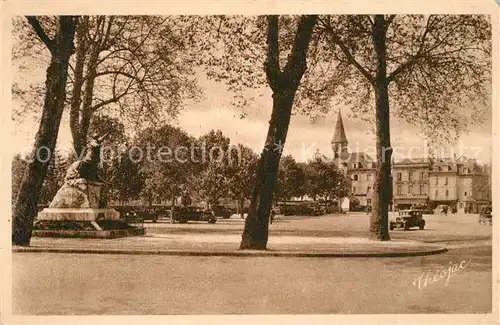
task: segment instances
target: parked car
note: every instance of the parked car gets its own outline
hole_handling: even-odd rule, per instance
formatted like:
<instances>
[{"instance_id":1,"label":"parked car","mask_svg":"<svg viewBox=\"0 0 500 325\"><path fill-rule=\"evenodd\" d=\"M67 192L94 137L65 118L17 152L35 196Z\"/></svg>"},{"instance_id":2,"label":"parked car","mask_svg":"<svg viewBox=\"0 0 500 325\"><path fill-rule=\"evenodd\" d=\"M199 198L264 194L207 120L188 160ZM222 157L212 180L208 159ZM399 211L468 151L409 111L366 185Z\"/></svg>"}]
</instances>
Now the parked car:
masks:
<instances>
[{"instance_id":1,"label":"parked car","mask_svg":"<svg viewBox=\"0 0 500 325\"><path fill-rule=\"evenodd\" d=\"M415 205L411 208L413 209L416 210L420 210L424 213L422 214L434 214L435 212L435 211L425 205Z\"/></svg>"},{"instance_id":2,"label":"parked car","mask_svg":"<svg viewBox=\"0 0 500 325\"><path fill-rule=\"evenodd\" d=\"M425 226L425 221L423 218L423 214L421 210L401 210L395 220L390 222L390 230L394 230L396 228L403 228L404 230L408 230L413 227L419 227L419 229L423 230Z\"/></svg>"},{"instance_id":3,"label":"parked car","mask_svg":"<svg viewBox=\"0 0 500 325\"><path fill-rule=\"evenodd\" d=\"M492 207L490 206L482 206L479 213L479 224L484 224L489 223L487 224L492 225Z\"/></svg>"},{"instance_id":4,"label":"parked car","mask_svg":"<svg viewBox=\"0 0 500 325\"><path fill-rule=\"evenodd\" d=\"M142 224L144 223L144 219L134 211L129 211L122 214L121 213L120 218L128 224Z\"/></svg>"},{"instance_id":5,"label":"parked car","mask_svg":"<svg viewBox=\"0 0 500 325\"><path fill-rule=\"evenodd\" d=\"M322 215L324 212L322 207L317 202L307 201L290 201L285 203L281 202L279 204L279 212L286 216L295 215L300 215L313 216Z\"/></svg>"},{"instance_id":6,"label":"parked car","mask_svg":"<svg viewBox=\"0 0 500 325\"><path fill-rule=\"evenodd\" d=\"M115 206L114 209L119 212L122 219L132 218L137 220L141 219L143 221L150 221L156 223L159 218L163 217L167 214L167 210L162 207L158 207L152 206L154 207L138 206Z\"/></svg>"},{"instance_id":7,"label":"parked car","mask_svg":"<svg viewBox=\"0 0 500 325\"><path fill-rule=\"evenodd\" d=\"M323 214L341 213L345 213L342 209L338 203L339 202L335 202L332 200L328 200L324 201L319 201L320 206L322 210Z\"/></svg>"},{"instance_id":8,"label":"parked car","mask_svg":"<svg viewBox=\"0 0 500 325\"><path fill-rule=\"evenodd\" d=\"M447 214L449 209L450 208L446 205L438 205L434 211L435 211L435 214Z\"/></svg>"},{"instance_id":9,"label":"parked car","mask_svg":"<svg viewBox=\"0 0 500 325\"><path fill-rule=\"evenodd\" d=\"M215 223L217 220L216 216L211 212L213 211L208 211L199 207L195 206L188 206L184 207L180 207L174 211L174 216L173 218L174 222L185 223L189 221L206 221L209 223Z\"/></svg>"},{"instance_id":10,"label":"parked car","mask_svg":"<svg viewBox=\"0 0 500 325\"><path fill-rule=\"evenodd\" d=\"M230 218L233 213L228 209L225 207L221 205L213 205L210 210L211 210L213 214L217 217L221 217L226 219Z\"/></svg>"}]
</instances>

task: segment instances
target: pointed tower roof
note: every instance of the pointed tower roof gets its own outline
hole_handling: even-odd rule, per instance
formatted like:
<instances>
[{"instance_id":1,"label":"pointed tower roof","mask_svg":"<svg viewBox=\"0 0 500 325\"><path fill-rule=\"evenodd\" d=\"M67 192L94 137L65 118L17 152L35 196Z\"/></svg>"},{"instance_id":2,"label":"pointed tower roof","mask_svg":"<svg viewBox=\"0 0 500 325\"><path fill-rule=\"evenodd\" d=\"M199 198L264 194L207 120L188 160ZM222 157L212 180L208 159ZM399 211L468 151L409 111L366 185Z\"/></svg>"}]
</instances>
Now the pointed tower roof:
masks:
<instances>
[{"instance_id":1,"label":"pointed tower roof","mask_svg":"<svg viewBox=\"0 0 500 325\"><path fill-rule=\"evenodd\" d=\"M339 109L338 114L335 129L333 138L331 142L334 143L348 143L347 138L345 133L341 112Z\"/></svg>"}]
</instances>

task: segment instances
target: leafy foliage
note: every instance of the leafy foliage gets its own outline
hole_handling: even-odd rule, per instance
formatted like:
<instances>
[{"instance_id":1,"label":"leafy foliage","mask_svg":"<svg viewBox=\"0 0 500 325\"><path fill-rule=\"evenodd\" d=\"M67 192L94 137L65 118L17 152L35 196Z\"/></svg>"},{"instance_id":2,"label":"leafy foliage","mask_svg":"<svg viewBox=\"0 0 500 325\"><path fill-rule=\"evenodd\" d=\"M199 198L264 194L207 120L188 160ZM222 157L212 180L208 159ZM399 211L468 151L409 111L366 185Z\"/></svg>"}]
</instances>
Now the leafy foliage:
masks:
<instances>
[{"instance_id":1,"label":"leafy foliage","mask_svg":"<svg viewBox=\"0 0 500 325\"><path fill-rule=\"evenodd\" d=\"M488 115L490 98L491 70L491 26L486 16L466 15L392 15L386 17L387 68L391 109L392 114L401 120L421 127L421 135L429 140L434 147L445 142L453 142L473 125L484 122ZM350 107L354 115L372 123L374 129L374 87L378 82L375 78L377 64L372 38L373 17L362 15L321 16L310 55L309 68L301 85L297 100L304 113L328 112L331 108L343 105ZM311 112L310 107L314 107L315 112Z\"/></svg>"},{"instance_id":2,"label":"leafy foliage","mask_svg":"<svg viewBox=\"0 0 500 325\"><path fill-rule=\"evenodd\" d=\"M276 197L284 200L288 200L294 197L301 197L305 194L306 176L305 171L301 165L297 164L292 156L284 156L280 161L277 183Z\"/></svg>"},{"instance_id":3,"label":"leafy foliage","mask_svg":"<svg viewBox=\"0 0 500 325\"><path fill-rule=\"evenodd\" d=\"M143 16L83 16L80 20L75 41L76 53L70 62L71 70L69 78L67 102L70 109L70 122L76 151L79 152L84 144L92 117L100 111L113 116L121 116L123 122L129 125L140 126L155 125L158 121L176 117L186 99L198 99L201 93L196 83L192 57L186 53L189 46L182 30L178 28L175 17ZM15 33L14 58L21 72L26 71L40 60L37 56L45 52L24 19L14 18ZM15 97L24 103L23 109L31 108L38 112L42 85L23 82L17 79L13 87ZM50 26L55 21L50 17L44 17L42 24Z\"/></svg>"},{"instance_id":4,"label":"leafy foliage","mask_svg":"<svg viewBox=\"0 0 500 325\"><path fill-rule=\"evenodd\" d=\"M143 180L143 184L140 195L147 200L152 203L152 201L169 199L180 194L181 189L186 186L190 177L195 170L190 151L180 148L191 148L191 145L195 140L180 129L167 124L156 128L148 128L138 134L134 141L134 148L129 152L131 159L139 164L140 175Z\"/></svg>"},{"instance_id":5,"label":"leafy foliage","mask_svg":"<svg viewBox=\"0 0 500 325\"><path fill-rule=\"evenodd\" d=\"M345 176L337 167L333 161L326 161L319 158L315 158L307 163L305 173L307 181L306 192L307 194L315 199L318 198L330 199L335 198L341 198L347 196L349 192L348 182Z\"/></svg>"}]
</instances>

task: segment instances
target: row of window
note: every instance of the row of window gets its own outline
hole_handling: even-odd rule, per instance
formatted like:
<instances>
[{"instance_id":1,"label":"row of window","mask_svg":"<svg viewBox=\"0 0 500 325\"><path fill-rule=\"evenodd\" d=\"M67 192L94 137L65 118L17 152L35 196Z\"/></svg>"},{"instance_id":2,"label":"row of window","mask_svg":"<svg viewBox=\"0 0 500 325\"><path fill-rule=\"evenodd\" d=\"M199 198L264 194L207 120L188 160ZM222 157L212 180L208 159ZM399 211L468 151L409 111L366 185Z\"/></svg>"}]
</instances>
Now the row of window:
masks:
<instances>
[{"instance_id":1,"label":"row of window","mask_svg":"<svg viewBox=\"0 0 500 325\"><path fill-rule=\"evenodd\" d=\"M419 175L419 179L420 181L424 181L425 180L427 176L425 172L420 172ZM397 181L402 181L402 172L398 172L396 173ZM411 173L408 173L408 181L412 181L413 179L413 173L409 172Z\"/></svg>"},{"instance_id":2,"label":"row of window","mask_svg":"<svg viewBox=\"0 0 500 325\"><path fill-rule=\"evenodd\" d=\"M360 175L354 174L352 179L355 181L361 181L361 176L363 175ZM372 174L367 174L366 177L366 181L371 181L372 179Z\"/></svg>"},{"instance_id":3,"label":"row of window","mask_svg":"<svg viewBox=\"0 0 500 325\"><path fill-rule=\"evenodd\" d=\"M423 185L420 185L419 188L419 193L417 194L424 195L426 194L425 189ZM402 187L397 185L396 192L399 195L403 194L402 191ZM414 193L413 192L413 187L410 185L408 188L408 194L416 194ZM449 195L449 190L447 189L446 188L444 193L445 197L448 197ZM439 197L439 191L437 188L435 191L435 197ZM467 197L468 193L469 192L464 192L464 197Z\"/></svg>"},{"instance_id":4,"label":"row of window","mask_svg":"<svg viewBox=\"0 0 500 325\"><path fill-rule=\"evenodd\" d=\"M435 185L439 185L440 182L438 181L441 179L443 185L448 185L449 181L449 179L447 176L440 178L436 176L434 179ZM422 181L426 180L424 172L421 172L420 175L419 180ZM397 173L397 181L401 181L402 180L401 173ZM412 175L410 172L408 179L408 181L413 181L412 176Z\"/></svg>"},{"instance_id":5,"label":"row of window","mask_svg":"<svg viewBox=\"0 0 500 325\"><path fill-rule=\"evenodd\" d=\"M355 194L365 194L363 193L359 193L355 192L357 191L357 189L354 185L352 188L352 193ZM371 186L368 186L366 192L367 193L369 193L371 189Z\"/></svg>"},{"instance_id":6,"label":"row of window","mask_svg":"<svg viewBox=\"0 0 500 325\"><path fill-rule=\"evenodd\" d=\"M448 185L449 181L449 180L448 176L442 177L442 178L436 176L434 179L435 185L439 185L440 181L439 180L441 179L443 185ZM363 175L360 175L354 174L352 179L355 181L362 181L361 176ZM426 180L426 176L425 172L420 172L420 175L419 180L422 181ZM397 181L402 181L402 173L398 171L397 176ZM372 174L367 174L366 177L366 181L371 181L372 179ZM409 174L408 175L408 181L413 181L412 173L411 173Z\"/></svg>"},{"instance_id":7,"label":"row of window","mask_svg":"<svg viewBox=\"0 0 500 325\"><path fill-rule=\"evenodd\" d=\"M358 162L357 163L353 163L352 165L352 169L361 169L365 168L362 163ZM367 169L371 169L375 167L374 166L373 163L369 162L368 162L366 167ZM347 167L347 164L345 164L343 165Z\"/></svg>"},{"instance_id":8,"label":"row of window","mask_svg":"<svg viewBox=\"0 0 500 325\"><path fill-rule=\"evenodd\" d=\"M424 185L420 185L418 194L422 195L426 194L426 193ZM397 194L399 195L403 194L402 191L402 186L397 186L396 191ZM414 186L410 185L408 187L408 194L415 194L417 193L413 193L413 187Z\"/></svg>"}]
</instances>

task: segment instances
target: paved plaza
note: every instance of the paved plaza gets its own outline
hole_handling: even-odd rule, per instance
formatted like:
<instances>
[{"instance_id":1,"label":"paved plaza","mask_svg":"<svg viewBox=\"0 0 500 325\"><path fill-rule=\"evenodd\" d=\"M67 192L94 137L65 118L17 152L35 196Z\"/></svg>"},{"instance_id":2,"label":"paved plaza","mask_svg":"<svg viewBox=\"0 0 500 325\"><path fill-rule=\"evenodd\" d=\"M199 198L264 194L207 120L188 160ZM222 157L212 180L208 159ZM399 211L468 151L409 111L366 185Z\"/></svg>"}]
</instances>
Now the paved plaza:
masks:
<instances>
[{"instance_id":1,"label":"paved plaza","mask_svg":"<svg viewBox=\"0 0 500 325\"><path fill-rule=\"evenodd\" d=\"M446 253L429 256L386 258L335 258L248 256L197 256L113 254L82 254L35 252L13 253L13 314L47 315L70 314L82 315L91 314L107 315L130 314L148 315L197 314L302 314L431 313L491 313L492 268L491 227L478 225L476 215L461 216L426 216L427 226L424 230L390 232L395 243L410 240L434 245L438 244L449 249ZM326 243L347 243L351 246L361 245L365 239L368 216L362 213L350 213L345 215L328 215L317 217L280 217L271 225L270 246L282 247L285 242L289 250L295 240L299 247L307 242L309 250L319 249ZM163 222L146 224L148 236L142 239L130 238L115 240L101 240L101 246L119 242L125 251L127 243L140 240L144 243L164 242L169 237L182 242L191 242L191 250L228 245L236 250L244 221L234 215L231 219L221 219L215 224L195 223L182 225ZM84 240L34 238L33 245L38 247L72 242L73 248L92 243ZM210 235L211 242L202 239Z\"/></svg>"}]
</instances>

